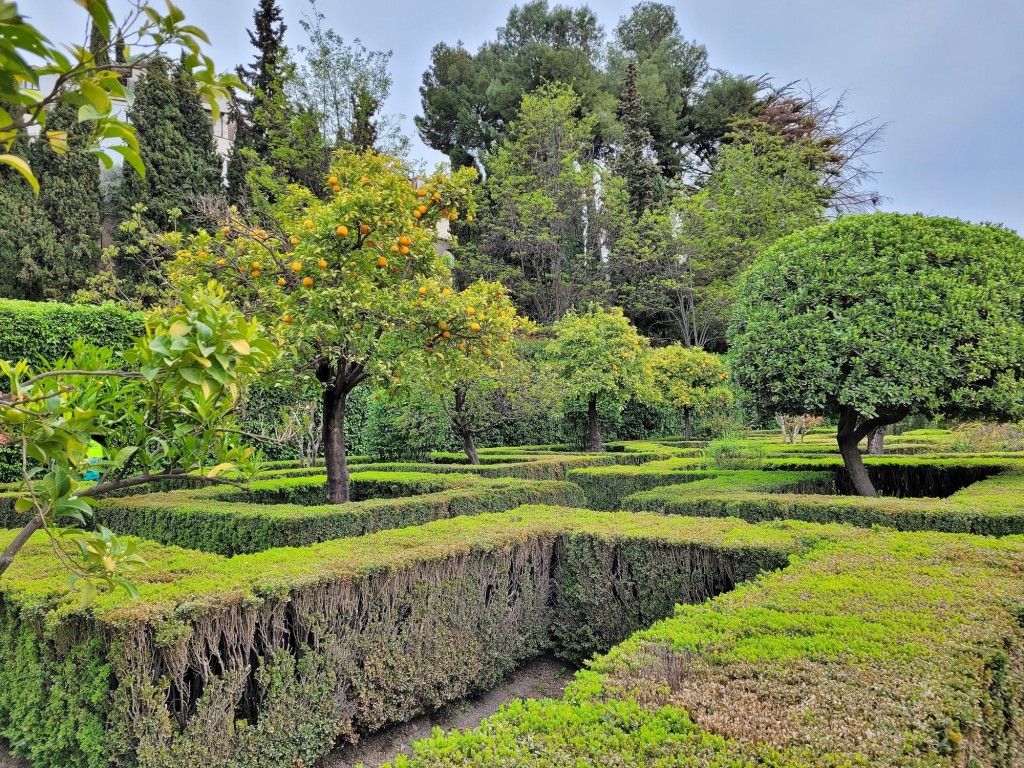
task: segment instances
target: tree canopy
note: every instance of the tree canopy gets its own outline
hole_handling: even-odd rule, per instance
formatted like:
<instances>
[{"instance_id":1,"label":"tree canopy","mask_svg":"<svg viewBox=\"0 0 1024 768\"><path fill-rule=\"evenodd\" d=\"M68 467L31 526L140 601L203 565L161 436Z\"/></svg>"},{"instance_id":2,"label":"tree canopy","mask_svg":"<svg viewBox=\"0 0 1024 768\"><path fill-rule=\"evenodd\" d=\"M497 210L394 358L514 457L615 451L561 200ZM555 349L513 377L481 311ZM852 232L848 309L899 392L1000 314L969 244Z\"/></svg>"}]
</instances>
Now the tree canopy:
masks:
<instances>
[{"instance_id":1,"label":"tree canopy","mask_svg":"<svg viewBox=\"0 0 1024 768\"><path fill-rule=\"evenodd\" d=\"M733 316L730 352L737 383L750 392L755 405L766 413L812 414L838 419L838 441L859 492L874 495L856 446L871 431L914 414L1016 419L1024 415L1024 240L1011 231L992 225L975 225L952 219L886 213L850 216L782 238L758 258L743 278Z\"/></svg>"}]
</instances>

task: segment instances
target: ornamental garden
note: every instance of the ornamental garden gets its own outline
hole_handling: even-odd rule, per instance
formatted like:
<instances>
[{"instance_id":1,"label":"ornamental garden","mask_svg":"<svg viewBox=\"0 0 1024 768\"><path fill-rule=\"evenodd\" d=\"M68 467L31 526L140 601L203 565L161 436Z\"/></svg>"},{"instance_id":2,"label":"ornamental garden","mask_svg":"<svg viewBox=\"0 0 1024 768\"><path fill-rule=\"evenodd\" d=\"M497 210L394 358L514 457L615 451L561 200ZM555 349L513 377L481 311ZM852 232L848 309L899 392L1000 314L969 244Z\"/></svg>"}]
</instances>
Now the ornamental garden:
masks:
<instances>
[{"instance_id":1,"label":"ornamental garden","mask_svg":"<svg viewBox=\"0 0 1024 768\"><path fill-rule=\"evenodd\" d=\"M420 137L452 161L425 173L406 159L407 142L380 108L392 87L385 54L349 46L317 16L303 22L305 62L290 58L279 6L260 0L254 16L257 60L234 75L216 74L203 30L142 0L121 24L104 0L82 3L91 28L89 45L57 48L9 1L0 0L0 275L0 762L39 768L315 768L332 765L332 753L491 691L539 658L557 658L575 674L560 698L512 699L468 730L436 730L375 768L559 767L991 768L1024 764L1024 239L1003 226L873 210L862 152L876 137L865 123L841 127L842 108L764 81L711 73L704 48L683 38L670 6L638 4L604 43L592 11L526 4L476 54L439 43L423 80ZM227 105L236 142L222 159L212 138ZM316 101L341 83L348 89L334 105ZM564 61L593 76L564 82ZM118 234L98 253L100 223ZM508 87L479 89L496 72Z\"/></svg>"}]
</instances>

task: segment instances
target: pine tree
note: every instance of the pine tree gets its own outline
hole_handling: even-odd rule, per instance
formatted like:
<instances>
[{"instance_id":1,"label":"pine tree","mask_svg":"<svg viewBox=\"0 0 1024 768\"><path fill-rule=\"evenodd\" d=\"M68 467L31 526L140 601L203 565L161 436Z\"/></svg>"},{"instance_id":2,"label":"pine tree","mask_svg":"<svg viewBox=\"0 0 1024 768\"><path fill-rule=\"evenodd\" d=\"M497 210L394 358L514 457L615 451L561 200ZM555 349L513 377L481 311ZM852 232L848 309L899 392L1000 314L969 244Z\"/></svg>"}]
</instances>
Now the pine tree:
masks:
<instances>
[{"instance_id":1,"label":"pine tree","mask_svg":"<svg viewBox=\"0 0 1024 768\"><path fill-rule=\"evenodd\" d=\"M231 197L237 201L244 197L245 179L252 164L248 149L262 159L269 153L269 134L272 129L266 118L268 103L273 103L281 90L282 80L280 70L286 54L283 38L286 29L277 0L259 0L259 4L253 15L255 30L247 30L250 42L258 50L254 62L248 66L242 65L236 68L236 73L249 90L249 99L234 99L230 117L235 126L235 138L228 162L227 179Z\"/></svg>"},{"instance_id":2,"label":"pine tree","mask_svg":"<svg viewBox=\"0 0 1024 768\"><path fill-rule=\"evenodd\" d=\"M648 116L637 84L639 69L634 61L627 66L625 84L619 105L618 116L623 131L621 145L615 157L613 168L616 174L625 180L630 209L638 220L646 209L651 209L659 196L660 169L653 152L653 141L648 125Z\"/></svg>"}]
</instances>

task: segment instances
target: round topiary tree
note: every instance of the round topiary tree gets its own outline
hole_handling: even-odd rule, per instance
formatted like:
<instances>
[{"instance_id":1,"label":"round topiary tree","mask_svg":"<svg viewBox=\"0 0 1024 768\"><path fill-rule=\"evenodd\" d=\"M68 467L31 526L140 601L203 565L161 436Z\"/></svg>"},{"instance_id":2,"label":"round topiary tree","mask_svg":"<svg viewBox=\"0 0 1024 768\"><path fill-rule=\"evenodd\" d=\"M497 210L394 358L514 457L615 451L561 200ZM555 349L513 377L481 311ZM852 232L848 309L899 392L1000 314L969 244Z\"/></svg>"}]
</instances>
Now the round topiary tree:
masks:
<instances>
[{"instance_id":1,"label":"round topiary tree","mask_svg":"<svg viewBox=\"0 0 1024 768\"><path fill-rule=\"evenodd\" d=\"M753 397L753 404L769 412L806 413L838 419L837 443L856 490L863 496L876 495L857 446L873 430L914 414L1016 419L1024 413L1024 241L1015 233L994 225L973 225L954 219L894 214L852 215L782 238L756 260L742 281L730 331L734 378Z\"/></svg>"}]
</instances>

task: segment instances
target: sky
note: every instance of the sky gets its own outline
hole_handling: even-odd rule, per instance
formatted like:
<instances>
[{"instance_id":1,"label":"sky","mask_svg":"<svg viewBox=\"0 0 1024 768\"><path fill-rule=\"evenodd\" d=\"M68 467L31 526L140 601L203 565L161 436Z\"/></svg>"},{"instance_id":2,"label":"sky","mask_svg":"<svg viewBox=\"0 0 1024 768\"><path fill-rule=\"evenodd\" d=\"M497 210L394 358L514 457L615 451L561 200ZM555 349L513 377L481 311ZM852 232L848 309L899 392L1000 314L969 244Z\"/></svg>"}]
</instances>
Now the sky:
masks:
<instances>
[{"instance_id":1,"label":"sky","mask_svg":"<svg viewBox=\"0 0 1024 768\"><path fill-rule=\"evenodd\" d=\"M769 75L777 82L801 81L835 96L845 93L853 120L874 119L888 125L870 165L880 173L875 184L885 199L882 209L1002 223L1024 234L1024 98L1020 97L1024 74L1024 3L1019 0L679 0L673 4L685 36L706 46L711 66L742 74ZM326 22L347 40L358 38L370 49L392 51L393 92L385 111L405 114L404 128L413 139L412 156L433 164L445 158L418 141L412 119L420 110L419 85L435 43L462 41L472 51L495 34L514 2L447 0L443 3L403 0L317 0ZM252 26L253 0L176 0L190 22L203 28L211 39L211 53L218 67L226 70L253 57L245 29ZM70 0L19 0L18 5L54 42L84 41L84 13ZM304 42L298 20L310 10L309 0L281 0L290 47ZM634 3L592 0L588 3L609 33ZM113 7L124 7L124 0L111 0Z\"/></svg>"}]
</instances>

